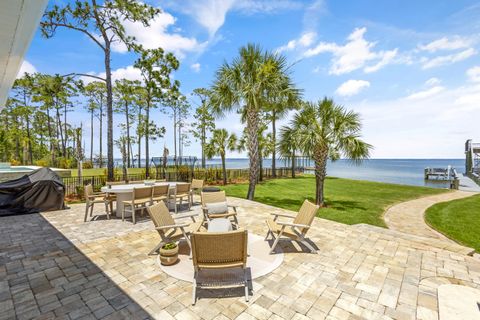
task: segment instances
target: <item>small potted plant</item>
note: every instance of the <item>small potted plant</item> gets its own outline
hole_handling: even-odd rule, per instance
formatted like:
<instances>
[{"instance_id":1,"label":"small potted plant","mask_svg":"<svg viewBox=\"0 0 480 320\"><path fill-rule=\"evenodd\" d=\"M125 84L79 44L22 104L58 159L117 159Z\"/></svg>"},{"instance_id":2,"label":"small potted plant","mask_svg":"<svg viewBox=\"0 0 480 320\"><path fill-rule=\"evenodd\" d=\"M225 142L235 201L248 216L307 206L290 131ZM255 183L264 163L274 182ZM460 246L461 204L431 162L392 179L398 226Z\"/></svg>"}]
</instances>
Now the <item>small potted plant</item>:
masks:
<instances>
[{"instance_id":1,"label":"small potted plant","mask_svg":"<svg viewBox=\"0 0 480 320\"><path fill-rule=\"evenodd\" d=\"M165 244L160 248L160 258L161 264L167 266L172 265L177 262L178 258L178 245L174 242L169 242Z\"/></svg>"}]
</instances>

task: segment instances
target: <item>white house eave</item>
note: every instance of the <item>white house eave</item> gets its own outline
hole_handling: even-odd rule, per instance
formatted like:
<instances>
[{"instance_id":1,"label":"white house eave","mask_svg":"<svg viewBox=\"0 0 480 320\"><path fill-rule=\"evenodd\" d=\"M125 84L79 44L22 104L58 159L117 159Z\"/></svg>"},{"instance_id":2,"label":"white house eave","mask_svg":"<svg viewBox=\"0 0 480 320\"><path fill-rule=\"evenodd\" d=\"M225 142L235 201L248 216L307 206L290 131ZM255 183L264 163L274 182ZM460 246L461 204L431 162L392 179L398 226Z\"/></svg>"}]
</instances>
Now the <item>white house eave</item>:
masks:
<instances>
[{"instance_id":1,"label":"white house eave","mask_svg":"<svg viewBox=\"0 0 480 320\"><path fill-rule=\"evenodd\" d=\"M21 67L26 52L29 46L37 28L40 20L47 4L49 0L1 0L0 3L0 110L4 107L8 94Z\"/></svg>"}]
</instances>

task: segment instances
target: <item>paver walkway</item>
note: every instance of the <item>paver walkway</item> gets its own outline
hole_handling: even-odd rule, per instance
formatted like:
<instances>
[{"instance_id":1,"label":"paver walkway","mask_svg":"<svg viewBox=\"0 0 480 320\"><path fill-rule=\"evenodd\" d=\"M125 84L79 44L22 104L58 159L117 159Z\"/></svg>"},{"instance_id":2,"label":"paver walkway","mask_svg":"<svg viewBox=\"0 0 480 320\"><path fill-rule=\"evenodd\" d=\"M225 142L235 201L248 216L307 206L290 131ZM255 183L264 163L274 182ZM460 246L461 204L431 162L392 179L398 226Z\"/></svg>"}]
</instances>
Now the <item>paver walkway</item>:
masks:
<instances>
[{"instance_id":1,"label":"paver walkway","mask_svg":"<svg viewBox=\"0 0 480 320\"><path fill-rule=\"evenodd\" d=\"M384 215L384 219L389 229L418 236L432 238L447 241L452 241L440 233L434 230L427 225L424 219L425 211L434 204L468 197L477 194L473 192L456 191L425 197L404 202L394 205L387 210Z\"/></svg>"},{"instance_id":2,"label":"paver walkway","mask_svg":"<svg viewBox=\"0 0 480 320\"><path fill-rule=\"evenodd\" d=\"M68 210L21 216L0 217L0 319L159 319L163 320L204 319L240 320L259 319L281 320L322 319L438 319L437 287L446 283L462 284L476 288L480 288L480 260L457 252L442 243L438 245L410 235L382 228L364 225L351 226L316 218L308 235L318 248L318 254L304 253L296 243L280 242L285 255L284 263L273 272L253 281L253 294L247 304L243 297L243 291L199 291L200 298L195 306L191 305L192 284L168 276L157 266L155 256L149 256L147 252L160 240L150 220L142 220L135 225L118 219L83 222L84 205L78 203ZM265 220L271 212L289 212L281 209L246 200L231 198L229 202L237 206L241 226L258 235L264 235L266 231ZM195 206L192 211L200 212L199 206Z\"/></svg>"}]
</instances>

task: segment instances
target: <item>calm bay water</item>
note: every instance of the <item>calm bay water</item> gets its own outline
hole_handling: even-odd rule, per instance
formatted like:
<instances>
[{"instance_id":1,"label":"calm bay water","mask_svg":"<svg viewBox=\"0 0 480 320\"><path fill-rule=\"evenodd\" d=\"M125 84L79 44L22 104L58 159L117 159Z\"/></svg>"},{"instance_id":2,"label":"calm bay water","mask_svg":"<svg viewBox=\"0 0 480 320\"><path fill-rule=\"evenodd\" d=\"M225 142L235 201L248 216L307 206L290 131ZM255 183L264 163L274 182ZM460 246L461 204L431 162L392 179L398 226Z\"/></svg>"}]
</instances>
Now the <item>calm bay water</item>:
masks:
<instances>
[{"instance_id":1,"label":"calm bay water","mask_svg":"<svg viewBox=\"0 0 480 320\"><path fill-rule=\"evenodd\" d=\"M426 182L424 179L424 168L431 167L446 168L449 164L456 169L458 173L464 173L465 159L371 159L363 161L359 166L347 160L340 160L333 162L329 161L327 167L327 175L335 177L391 183L420 186L427 186L441 188L449 187L447 183L439 182ZM226 160L226 167L229 169L241 169L250 167L248 158L230 158ZM221 159L212 159L207 161L207 166L221 167ZM265 159L262 165L266 168L271 168L271 159ZM290 166L282 160L277 160L277 167ZM122 160L116 159L116 165L120 165ZM200 166L200 159L197 159L196 165ZM313 167L313 161L309 164Z\"/></svg>"},{"instance_id":2,"label":"calm bay water","mask_svg":"<svg viewBox=\"0 0 480 320\"><path fill-rule=\"evenodd\" d=\"M400 184L422 186L427 186L443 188L449 186L441 182L426 182L424 179L424 169L427 167L433 167L446 168L449 164L456 169L458 173L464 172L465 160L461 159L372 159L363 161L360 165L356 165L347 160L340 160L333 162L329 161L327 168L327 176L383 182ZM226 168L248 168L248 159L227 159L226 164ZM214 159L207 161L207 165L221 165L220 159ZM271 159L264 159L264 167L271 167ZM284 166L284 162L278 159L277 167Z\"/></svg>"}]
</instances>

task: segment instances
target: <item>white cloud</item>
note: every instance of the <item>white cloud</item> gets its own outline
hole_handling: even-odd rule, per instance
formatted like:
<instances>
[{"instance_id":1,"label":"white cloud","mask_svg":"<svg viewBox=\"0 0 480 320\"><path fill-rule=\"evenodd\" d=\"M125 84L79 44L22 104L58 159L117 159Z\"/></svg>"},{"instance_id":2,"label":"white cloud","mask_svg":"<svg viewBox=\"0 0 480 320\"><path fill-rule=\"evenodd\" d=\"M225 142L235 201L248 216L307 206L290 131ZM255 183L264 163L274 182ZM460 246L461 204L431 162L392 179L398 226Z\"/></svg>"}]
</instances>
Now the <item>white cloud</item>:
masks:
<instances>
[{"instance_id":1,"label":"white cloud","mask_svg":"<svg viewBox=\"0 0 480 320\"><path fill-rule=\"evenodd\" d=\"M425 82L425 86L429 87L439 85L441 82L441 80L435 77L433 77L429 79Z\"/></svg>"},{"instance_id":2,"label":"white cloud","mask_svg":"<svg viewBox=\"0 0 480 320\"><path fill-rule=\"evenodd\" d=\"M433 53L442 50L454 50L468 48L473 44L473 40L468 38L456 36L450 39L447 37L443 37L429 43L425 45L418 45L418 49L422 51L427 51Z\"/></svg>"},{"instance_id":3,"label":"white cloud","mask_svg":"<svg viewBox=\"0 0 480 320\"><path fill-rule=\"evenodd\" d=\"M309 32L302 34L298 39L294 39L290 41L285 45L280 47L275 51L279 52L293 50L299 47L308 47L312 45L317 35L316 32Z\"/></svg>"},{"instance_id":4,"label":"white cloud","mask_svg":"<svg viewBox=\"0 0 480 320\"><path fill-rule=\"evenodd\" d=\"M442 86L435 86L428 89L421 91L416 92L406 97L406 99L411 100L418 100L428 98L434 96L439 93L445 90L446 89Z\"/></svg>"},{"instance_id":5,"label":"white cloud","mask_svg":"<svg viewBox=\"0 0 480 320\"><path fill-rule=\"evenodd\" d=\"M200 72L201 68L201 67L200 63L195 63L190 66L190 67L193 71L197 73Z\"/></svg>"},{"instance_id":6,"label":"white cloud","mask_svg":"<svg viewBox=\"0 0 480 320\"><path fill-rule=\"evenodd\" d=\"M312 31L313 32L308 32L301 35L300 38L291 40L285 45L280 47L275 51L279 52L293 50L299 47L303 47L303 48L311 46L315 40L316 36L317 38L317 33Z\"/></svg>"},{"instance_id":7,"label":"white cloud","mask_svg":"<svg viewBox=\"0 0 480 320\"><path fill-rule=\"evenodd\" d=\"M341 96L351 96L355 95L359 93L364 89L369 87L370 86L370 82L363 80L348 80L339 86L335 92L337 94Z\"/></svg>"},{"instance_id":8,"label":"white cloud","mask_svg":"<svg viewBox=\"0 0 480 320\"><path fill-rule=\"evenodd\" d=\"M470 48L453 54L440 56L429 59L430 58L422 58L422 69L427 69L450 64L458 62L466 59L478 53L474 48Z\"/></svg>"},{"instance_id":9,"label":"white cloud","mask_svg":"<svg viewBox=\"0 0 480 320\"><path fill-rule=\"evenodd\" d=\"M124 79L133 80L138 80L142 81L142 76L140 70L131 65L126 67L116 69L112 71L112 78L113 82L116 80ZM83 82L87 84L94 81L98 81L97 79L90 77L85 76L81 76L80 78ZM88 72L87 74L93 75L98 77L105 78L106 75L105 72L98 73L92 72Z\"/></svg>"},{"instance_id":10,"label":"white cloud","mask_svg":"<svg viewBox=\"0 0 480 320\"><path fill-rule=\"evenodd\" d=\"M182 59L186 52L199 52L203 50L208 43L199 43L194 37L185 37L178 33L172 33L168 30L175 25L176 19L174 16L164 11L163 11L151 22L149 27L145 27L141 22L124 21L123 24L127 35L135 37L136 41L148 49L152 49L160 47L169 52L172 52ZM116 42L112 44L112 51L123 53L127 52L126 46L120 42Z\"/></svg>"},{"instance_id":11,"label":"white cloud","mask_svg":"<svg viewBox=\"0 0 480 320\"><path fill-rule=\"evenodd\" d=\"M31 63L26 60L24 60L19 71L17 75L17 78L21 78L26 73L32 74L36 72L37 72L37 70Z\"/></svg>"},{"instance_id":12,"label":"white cloud","mask_svg":"<svg viewBox=\"0 0 480 320\"><path fill-rule=\"evenodd\" d=\"M380 61L376 64L372 66L368 66L364 68L364 72L366 73L370 73L375 72L379 70L385 66L391 63L397 55L398 51L398 49L393 49L395 50L386 51L382 51L381 53L382 57Z\"/></svg>"},{"instance_id":13,"label":"white cloud","mask_svg":"<svg viewBox=\"0 0 480 320\"><path fill-rule=\"evenodd\" d=\"M348 104L350 108L361 114L363 121L363 128L362 135L365 140L375 146L371 157L378 158L445 158L454 159L463 157L464 141L469 138L473 138L478 135L478 118L474 116L480 112L480 85L474 84L455 88L446 88L436 94L420 99L410 99L400 98L396 99L376 100L375 98L357 102L351 100Z\"/></svg>"},{"instance_id":14,"label":"white cloud","mask_svg":"<svg viewBox=\"0 0 480 320\"><path fill-rule=\"evenodd\" d=\"M480 82L480 66L474 66L466 71L466 73L470 81L476 82Z\"/></svg>"},{"instance_id":15,"label":"white cloud","mask_svg":"<svg viewBox=\"0 0 480 320\"><path fill-rule=\"evenodd\" d=\"M370 42L364 39L364 35L368 29L364 28L357 28L348 36L346 44L342 46L335 43L331 43L321 42L316 46L305 51L304 56L309 57L315 56L322 53L329 53L333 54L332 63L329 73L331 74L338 75L348 73L363 68L366 73L377 71L387 65L391 63L397 54L397 49L386 51L372 51L377 42ZM375 62L375 65L367 66L367 62Z\"/></svg>"},{"instance_id":16,"label":"white cloud","mask_svg":"<svg viewBox=\"0 0 480 320\"><path fill-rule=\"evenodd\" d=\"M245 14L268 13L273 13L284 10L291 10L301 8L302 6L301 2L286 0L185 0L180 3L176 1L169 1L164 4L169 7L189 15L203 27L204 27L212 38L225 22L226 17L229 11L238 11Z\"/></svg>"}]
</instances>

